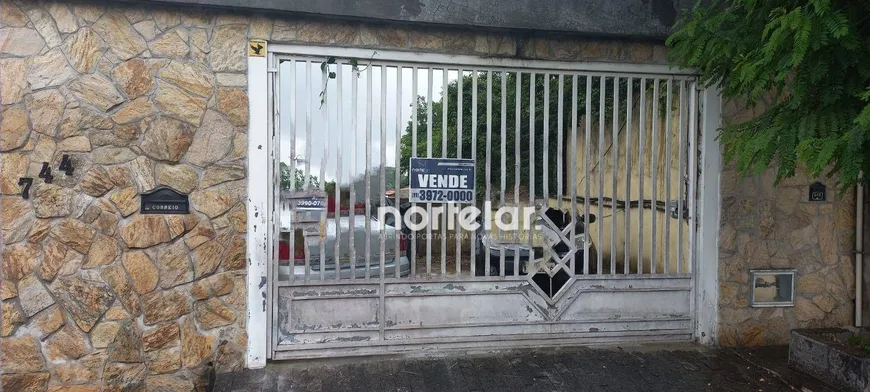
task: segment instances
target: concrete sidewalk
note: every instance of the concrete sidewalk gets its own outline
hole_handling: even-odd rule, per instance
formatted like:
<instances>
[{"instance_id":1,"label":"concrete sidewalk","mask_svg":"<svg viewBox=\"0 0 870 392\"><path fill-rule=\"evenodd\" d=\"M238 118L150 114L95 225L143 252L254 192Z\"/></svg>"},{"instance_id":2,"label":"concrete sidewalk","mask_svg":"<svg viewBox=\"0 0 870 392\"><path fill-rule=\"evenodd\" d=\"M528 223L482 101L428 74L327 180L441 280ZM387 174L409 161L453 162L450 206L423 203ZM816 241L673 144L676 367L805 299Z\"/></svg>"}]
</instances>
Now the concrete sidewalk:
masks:
<instances>
[{"instance_id":1,"label":"concrete sidewalk","mask_svg":"<svg viewBox=\"0 0 870 392\"><path fill-rule=\"evenodd\" d=\"M429 391L436 392L459 391L616 391L621 392L644 391L790 391L834 392L831 388L812 378L787 368L788 347L736 350L699 347L687 344L678 345L596 348L570 348L554 350L517 350L478 355L449 356L438 358L359 358L271 363L267 368L220 375L216 381L216 392L291 391L366 391Z\"/></svg>"}]
</instances>

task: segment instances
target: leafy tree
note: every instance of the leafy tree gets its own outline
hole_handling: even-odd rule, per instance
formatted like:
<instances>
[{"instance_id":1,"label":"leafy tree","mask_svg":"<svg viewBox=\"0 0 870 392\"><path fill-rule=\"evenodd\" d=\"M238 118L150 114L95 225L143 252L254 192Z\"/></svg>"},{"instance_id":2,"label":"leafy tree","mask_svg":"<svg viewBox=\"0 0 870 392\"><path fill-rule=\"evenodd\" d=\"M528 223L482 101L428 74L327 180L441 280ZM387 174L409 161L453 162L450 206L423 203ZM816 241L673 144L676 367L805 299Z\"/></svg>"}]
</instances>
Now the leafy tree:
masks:
<instances>
[{"instance_id":1,"label":"leafy tree","mask_svg":"<svg viewBox=\"0 0 870 392\"><path fill-rule=\"evenodd\" d=\"M374 166L368 170L370 181L370 193L373 200L380 200L381 193L380 176L380 166ZM365 173L361 173L354 178L348 187L348 191L352 187L356 194L357 200L363 200L365 196L366 186L365 177L366 179ZM395 188L395 174L396 168L389 166L384 166L385 180L385 190L390 190Z\"/></svg>"},{"instance_id":2,"label":"leafy tree","mask_svg":"<svg viewBox=\"0 0 870 392\"><path fill-rule=\"evenodd\" d=\"M289 190L293 188L294 181L295 179L295 189L299 190L303 189L305 176L303 170L298 168L295 169L295 173L291 173L291 170L289 166L283 162L280 163L281 177L281 190ZM320 183L318 177L313 175L309 174L309 183L312 189L319 188Z\"/></svg>"},{"instance_id":3,"label":"leafy tree","mask_svg":"<svg viewBox=\"0 0 870 392\"><path fill-rule=\"evenodd\" d=\"M849 0L728 0L699 3L680 17L676 32L667 40L672 61L684 67L696 68L701 74L701 82L708 86L721 82L723 98L745 102L748 109L768 99L766 111L752 121L724 126L720 132L728 160L736 159L738 170L744 174L757 173L772 165L776 167L777 181L793 175L797 166L802 165L815 177L826 170L828 176L836 175L842 190L859 182L867 183L870 166L870 31L870 2Z\"/></svg>"},{"instance_id":4,"label":"leafy tree","mask_svg":"<svg viewBox=\"0 0 870 392\"><path fill-rule=\"evenodd\" d=\"M521 107L518 128L516 116L516 73L492 72L492 104L490 154L491 191L494 195L500 189L501 179L502 78L506 78L505 115L506 191L513 189L517 179L515 160L517 144L520 152L519 173L519 182L522 187L528 187L530 171L530 107L531 103L530 90L531 79L528 74L522 74L520 101ZM573 82L569 76L563 79L562 132L563 144L559 146L559 77L552 74L549 79L539 73L535 79L535 127L534 142L535 192L537 196L543 195L543 171L546 163L549 181L548 195L555 195L557 191L557 152L562 147L563 167L567 169L572 126ZM464 75L462 79L462 158L470 158L473 147L472 121L473 113L472 96L477 93L476 176L478 199L482 198L486 185L487 123L487 73L481 72L478 76L477 91L473 91L473 74ZM442 155L444 139L443 129L443 97L432 101L432 157L456 158L459 145L457 93L459 89L458 79L447 84L448 105L447 110L446 155ZM416 157L427 157L428 135L427 101L422 96L417 98L417 146ZM413 119L410 119L400 140L402 186L407 186L409 160L413 153ZM548 162L543 162L545 113L544 105L545 83L549 83L548 148ZM586 77L578 77L577 112L578 120L585 115L586 89ZM590 100L593 117L597 118L599 111L600 78L596 77L592 79ZM605 83L605 112L609 118L612 114L613 78L606 78ZM625 118L627 84L623 78L620 87L620 99L621 119ZM567 184L569 173L563 169L563 184ZM641 90L639 80L635 80L634 92ZM660 99L666 98L663 91ZM578 129L582 129L583 124L578 124Z\"/></svg>"}]
</instances>

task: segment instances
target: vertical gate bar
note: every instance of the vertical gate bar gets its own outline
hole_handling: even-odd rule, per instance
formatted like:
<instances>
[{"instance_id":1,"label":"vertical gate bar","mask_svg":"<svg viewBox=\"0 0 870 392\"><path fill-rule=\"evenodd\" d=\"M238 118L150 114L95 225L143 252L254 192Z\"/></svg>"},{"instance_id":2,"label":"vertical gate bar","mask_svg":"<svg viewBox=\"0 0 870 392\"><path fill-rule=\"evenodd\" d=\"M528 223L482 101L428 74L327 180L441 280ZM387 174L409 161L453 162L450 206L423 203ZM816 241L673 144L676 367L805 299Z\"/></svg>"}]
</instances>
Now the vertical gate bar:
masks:
<instances>
[{"instance_id":1,"label":"vertical gate bar","mask_svg":"<svg viewBox=\"0 0 870 392\"><path fill-rule=\"evenodd\" d=\"M543 142L542 151L543 155L542 160L542 167L543 171L542 176L543 182L542 195L546 208L549 203L549 158L549 129L550 107L550 84L551 78L549 73L544 73L544 99Z\"/></svg>"},{"instance_id":2,"label":"vertical gate bar","mask_svg":"<svg viewBox=\"0 0 870 392\"><path fill-rule=\"evenodd\" d=\"M586 75L586 90L584 102L585 108L585 124L584 147L584 181L585 185L584 204L584 267L583 271L584 275L589 275L589 253L590 249L589 242L589 230L590 226L589 222L590 218L589 207L590 183L589 179L590 171L589 164L591 132L591 119L592 115L591 106L592 88L593 80L591 75ZM597 272L600 273L600 268Z\"/></svg>"},{"instance_id":3,"label":"vertical gate bar","mask_svg":"<svg viewBox=\"0 0 870 392\"><path fill-rule=\"evenodd\" d=\"M387 113L386 109L387 103L386 93L387 83L387 66L381 65L381 89L380 93L381 101L380 124L380 142L379 149L381 153L380 158L380 167L379 171L380 185L379 183L380 205L381 208L386 205L386 145L387 127L386 123L387 117ZM378 236L380 240L380 250L379 255L380 267L379 274L382 282L385 277L385 260L386 236L385 238L386 228L384 222L379 222L382 228Z\"/></svg>"},{"instance_id":4,"label":"vertical gate bar","mask_svg":"<svg viewBox=\"0 0 870 392\"><path fill-rule=\"evenodd\" d=\"M335 227L334 262L336 272L335 277L336 280L341 280L341 256L340 252L341 234L341 198L340 191L342 182L343 160L343 155L341 150L342 144L342 132L344 128L343 117L343 91L342 87L343 81L343 64L338 63L336 73L336 90L337 96L336 101L337 105L337 124L338 136L336 144L336 185L334 191L335 200L333 204L335 209L334 214ZM350 271L354 271L351 264Z\"/></svg>"},{"instance_id":5,"label":"vertical gate bar","mask_svg":"<svg viewBox=\"0 0 870 392\"><path fill-rule=\"evenodd\" d=\"M612 114L613 118L611 151L613 164L612 171L612 191L611 202L612 206L611 243L611 274L616 275L616 260L617 256L616 249L617 204L617 196L618 156L619 108L619 77L613 77L613 109Z\"/></svg>"},{"instance_id":6,"label":"vertical gate bar","mask_svg":"<svg viewBox=\"0 0 870 392\"><path fill-rule=\"evenodd\" d=\"M274 193L273 206L269 211L273 216L273 254L272 263L273 263L271 284L269 297L267 300L271 308L268 317L268 324L271 328L268 335L269 359L274 353L274 347L278 345L277 332L274 322L277 312L277 303L278 287L276 283L279 279L279 264L280 254L279 243L281 239L281 216L280 211L282 200L281 173L281 158L282 132L280 119L282 112L281 105L282 101L281 92L281 62L274 54L270 54L270 62L277 70L274 75L270 96L273 97L273 114L272 121L276 144L270 151L273 155L274 184L273 189ZM289 265L291 277L293 274L293 261ZM295 89L296 82L292 79L291 92ZM295 113L293 113L291 122L295 122Z\"/></svg>"},{"instance_id":7,"label":"vertical gate bar","mask_svg":"<svg viewBox=\"0 0 870 392\"><path fill-rule=\"evenodd\" d=\"M564 127L564 74L559 74L558 81L558 92L557 123L557 128L558 132L557 137L557 174L556 178L557 184L556 194L557 200L557 208L562 211L562 199L564 195L563 184L563 157L564 141L563 137Z\"/></svg>"},{"instance_id":8,"label":"vertical gate bar","mask_svg":"<svg viewBox=\"0 0 870 392\"><path fill-rule=\"evenodd\" d=\"M658 163L658 124L660 120L659 107L659 78L653 80L653 97L651 119L652 117L651 153L652 151L651 168L651 181L652 185L651 208L651 274L657 274L657 247L656 245L657 231L658 199L657 201L658 185L657 179Z\"/></svg>"},{"instance_id":9,"label":"vertical gate bar","mask_svg":"<svg viewBox=\"0 0 870 392\"><path fill-rule=\"evenodd\" d=\"M578 75L574 74L572 78L571 113L572 118L571 131L571 146L569 158L570 165L569 174L569 184L571 191L571 209L570 216L572 226L570 239L576 247L577 229L577 175L576 171L577 167L577 143L578 121ZM577 269L577 265L576 248L571 257L571 265L568 272L570 276L574 276Z\"/></svg>"},{"instance_id":10,"label":"vertical gate bar","mask_svg":"<svg viewBox=\"0 0 870 392\"><path fill-rule=\"evenodd\" d=\"M328 151L330 139L329 98L328 89L328 78L329 66L327 63L321 74L322 81L321 90L323 101L320 110L322 114L324 123L325 139L321 160L319 178L319 189L328 199L328 195L325 191L325 182L326 166L329 157ZM326 278L326 239L328 235L327 223L328 207L327 210L322 212L320 216L319 260L320 267L319 280L323 282Z\"/></svg>"},{"instance_id":11,"label":"vertical gate bar","mask_svg":"<svg viewBox=\"0 0 870 392\"><path fill-rule=\"evenodd\" d=\"M267 68L275 68L276 72L267 72L267 98L269 114L267 121L267 127L271 132L272 136L271 143L268 150L271 157L269 168L270 173L272 196L269 200L268 206L270 230L268 230L271 247L267 270L268 281L266 302L269 307L266 315L268 328L266 336L267 358L272 357L277 340L276 336L277 330L272 323L276 307L277 286L275 282L278 278L278 274L280 254L279 248L281 221L281 180L280 119L279 109L280 105L280 61L276 59L275 54L268 54L267 61Z\"/></svg>"},{"instance_id":12,"label":"vertical gate bar","mask_svg":"<svg viewBox=\"0 0 870 392\"><path fill-rule=\"evenodd\" d=\"M441 158L448 158L447 143L448 135L447 137L448 120L447 116L449 103L448 102L449 97L448 90L448 68L442 69L442 125L441 129L442 139L442 147ZM447 204L442 202L441 206L442 210L441 217L442 221L441 230L441 276L446 275L447 270L446 266L447 262L447 237L448 233L447 226Z\"/></svg>"},{"instance_id":13,"label":"vertical gate bar","mask_svg":"<svg viewBox=\"0 0 870 392\"><path fill-rule=\"evenodd\" d=\"M689 231L689 261L686 272L691 274L695 268L696 252L695 246L697 226L696 190L696 186L698 175L698 161L697 129L698 113L697 99L699 92L696 81L691 81L689 91L690 95L689 108L689 147L687 150L689 161L689 186L688 199L690 220Z\"/></svg>"},{"instance_id":14,"label":"vertical gate bar","mask_svg":"<svg viewBox=\"0 0 870 392\"><path fill-rule=\"evenodd\" d=\"M626 143L625 161L626 167L625 180L626 184L624 201L625 199L624 218L625 232L624 236L625 240L624 247L624 274L630 274L630 223L631 209L630 205L631 197L631 143L633 124L632 125L633 99L633 78L629 77L627 80L626 115L625 144Z\"/></svg>"},{"instance_id":15,"label":"vertical gate bar","mask_svg":"<svg viewBox=\"0 0 870 392\"><path fill-rule=\"evenodd\" d=\"M666 130L665 137L665 145L666 151L665 155L667 163L665 173L665 214L664 218L665 222L664 235L665 233L664 244L664 263L665 275L669 275L670 257L670 234L671 220L670 215L671 191L672 145L672 123L671 119L672 115L672 79L667 79L666 95L665 126Z\"/></svg>"},{"instance_id":16,"label":"vertical gate bar","mask_svg":"<svg viewBox=\"0 0 870 392\"><path fill-rule=\"evenodd\" d=\"M412 94L412 118L411 122L412 130L412 148L411 157L417 157L417 140L418 118L418 69L415 65L412 69L412 78L411 82ZM411 256L409 261L410 265L410 279L416 277L417 239L418 234L416 230L412 233L411 242L411 247L410 252ZM416 210L417 204L412 202L412 209Z\"/></svg>"},{"instance_id":17,"label":"vertical gate bar","mask_svg":"<svg viewBox=\"0 0 870 392\"><path fill-rule=\"evenodd\" d=\"M550 112L550 86L551 78L549 73L544 73L544 92L543 131L542 162L542 197L544 205L544 208L548 208L549 204L549 157L549 134L550 130L549 126Z\"/></svg>"},{"instance_id":18,"label":"vertical gate bar","mask_svg":"<svg viewBox=\"0 0 870 392\"><path fill-rule=\"evenodd\" d=\"M304 188L306 191L310 190L310 165L311 145L310 141L311 137L311 107L313 103L310 97L312 87L311 74L311 63L307 61L304 62L306 75L305 76L306 82L305 86L306 108L306 154L304 158L305 160L305 172L303 178Z\"/></svg>"},{"instance_id":19,"label":"vertical gate bar","mask_svg":"<svg viewBox=\"0 0 870 392\"><path fill-rule=\"evenodd\" d=\"M432 158L432 120L432 109L433 68L429 67L427 74L427 129L427 158ZM432 203L426 203L427 214L429 223L426 228L427 232L426 239L426 269L427 275L431 275L432 247L431 249L432 235Z\"/></svg>"},{"instance_id":20,"label":"vertical gate bar","mask_svg":"<svg viewBox=\"0 0 870 392\"><path fill-rule=\"evenodd\" d=\"M678 174L679 178L678 189L678 193L679 197L677 202L678 220L678 256L677 273L682 275L683 256L683 242L684 238L683 236L684 214L683 210L684 206L684 180L686 177L683 172L684 171L683 152L686 147L684 141L684 119L686 88L685 81L681 79L679 82L679 105L678 146Z\"/></svg>"},{"instance_id":21,"label":"vertical gate bar","mask_svg":"<svg viewBox=\"0 0 870 392\"><path fill-rule=\"evenodd\" d=\"M597 164L598 178L598 193L597 202L599 215L598 236L597 269L598 275L603 274L603 226L604 200L604 174L602 165L604 161L604 146L603 146L605 130L605 119L606 109L605 105L606 95L606 77L600 76L599 99L599 124L598 147L598 160Z\"/></svg>"},{"instance_id":22,"label":"vertical gate bar","mask_svg":"<svg viewBox=\"0 0 870 392\"><path fill-rule=\"evenodd\" d=\"M380 163L380 208L386 207L386 170L387 126L386 122L387 118L387 113L386 109L387 103L387 82L388 69L385 64L381 66L381 120L380 125L381 131L381 135L379 148L381 152ZM386 226L385 222L378 222L382 229L379 231L380 245L380 268L379 272L380 282L379 292L380 296L378 304L379 315L378 318L380 339L384 339L385 333L385 283L387 270L385 266L386 248ZM393 255L395 264L398 267L398 247L394 247ZM398 224L401 220L397 217L394 217L394 224L396 228L400 227ZM398 230L394 234L397 239L399 234ZM386 218L386 213L381 214Z\"/></svg>"},{"instance_id":23,"label":"vertical gate bar","mask_svg":"<svg viewBox=\"0 0 870 392\"><path fill-rule=\"evenodd\" d=\"M460 68L457 73L457 148L456 157L461 159L463 156L462 146L463 142L463 87L464 71ZM454 226L455 233L456 261L456 275L461 275L461 241L460 239L464 234L461 227ZM457 203L457 207L461 207L461 203ZM459 220L455 217L452 217L454 221Z\"/></svg>"},{"instance_id":24,"label":"vertical gate bar","mask_svg":"<svg viewBox=\"0 0 870 392\"><path fill-rule=\"evenodd\" d=\"M508 71L501 71L501 87L500 94L501 98L500 127L500 155L501 159L500 172L500 189L499 196L500 200L499 207L505 207L505 200L507 168L506 157L507 153L506 149L507 127L507 108L506 104ZM504 235L503 231L498 229L499 237L500 265L499 276L505 277L505 256Z\"/></svg>"},{"instance_id":25,"label":"vertical gate bar","mask_svg":"<svg viewBox=\"0 0 870 392\"><path fill-rule=\"evenodd\" d=\"M490 191L491 177L492 119L492 83L493 71L487 71L486 102L487 109L486 126L486 162L485 169L486 183L484 205L485 208L491 208L491 193ZM484 269L485 276L490 276L490 264L489 251L484 249ZM490 237L490 245L492 242L492 235L491 231L484 230L485 234ZM489 222L483 221L484 227L488 227Z\"/></svg>"},{"instance_id":26,"label":"vertical gate bar","mask_svg":"<svg viewBox=\"0 0 870 392\"><path fill-rule=\"evenodd\" d=\"M395 192L394 197L394 203L397 209L399 209L401 200L400 196L401 184L400 179L401 157L400 140L401 142L402 104L402 75L402 66L396 66L396 73L397 77L396 86L396 124L395 155L394 188ZM394 227L396 231L396 235L394 247L394 278L399 279L401 276L400 262L403 255L401 252L400 241L404 243L405 239L402 231L403 219L404 217L400 214L396 219Z\"/></svg>"},{"instance_id":27,"label":"vertical gate bar","mask_svg":"<svg viewBox=\"0 0 870 392\"><path fill-rule=\"evenodd\" d=\"M385 279L382 277L380 281L379 288L378 310L379 314L378 316L379 338L381 341L385 340L386 315L385 299L386 297L385 289L386 285ZM384 276L384 271L381 271L381 275Z\"/></svg>"},{"instance_id":28,"label":"vertical gate bar","mask_svg":"<svg viewBox=\"0 0 870 392\"><path fill-rule=\"evenodd\" d=\"M536 97L535 88L537 76L533 71L530 75L530 88L529 92L530 96L529 121L529 149L530 153L529 162L529 205L534 207L535 191L535 123ZM528 237L529 247L529 258L526 262L527 266L534 262L534 255L533 238L534 234L533 227L533 221L534 217L529 217L523 216L531 221L525 223L527 227L526 233Z\"/></svg>"},{"instance_id":29,"label":"vertical gate bar","mask_svg":"<svg viewBox=\"0 0 870 392\"><path fill-rule=\"evenodd\" d=\"M297 157L296 144L297 121L296 100L297 89L296 66L296 61L292 59L289 61L290 77L289 111L290 127L290 153L289 157L290 163L289 167L290 175L290 187L289 192L294 192L297 186L295 173L296 171L296 161ZM291 252L290 260L288 260L289 274L288 280L292 282L295 278L295 215L292 209L288 215L290 221L288 225L289 231L289 245ZM280 281L280 274L275 275ZM282 198L282 206L284 202Z\"/></svg>"},{"instance_id":30,"label":"vertical gate bar","mask_svg":"<svg viewBox=\"0 0 870 392\"><path fill-rule=\"evenodd\" d=\"M311 139L311 108L313 103L310 97L312 84L311 79L311 63L307 61L305 63L306 79L305 91L306 103L306 140L305 169L303 177L304 187L305 191L310 191L310 170L311 150L312 146ZM304 235L302 237L305 262L305 282L310 281L310 253Z\"/></svg>"},{"instance_id":31,"label":"vertical gate bar","mask_svg":"<svg viewBox=\"0 0 870 392\"><path fill-rule=\"evenodd\" d=\"M645 159L644 152L646 148L644 138L646 130L646 112L647 82L646 78L641 78L640 85L638 93L640 94L639 113L639 130L638 153L639 175L638 198L639 202L638 211L638 260L637 264L638 268L638 274L643 274L643 267L644 263L643 256L644 238L643 225L645 199L644 198L644 176L645 178L644 163Z\"/></svg>"},{"instance_id":32,"label":"vertical gate bar","mask_svg":"<svg viewBox=\"0 0 870 392\"><path fill-rule=\"evenodd\" d=\"M559 74L557 90L558 92L557 123L558 134L557 135L557 155L556 182L557 186L556 195L556 203L560 213L563 213L563 199L565 194L563 180L565 167L564 164L563 151L565 150L564 145L564 74ZM558 257L554 251L552 255ZM551 260L545 260L548 264ZM551 253L549 251L544 254ZM554 294L551 291L550 295Z\"/></svg>"},{"instance_id":33,"label":"vertical gate bar","mask_svg":"<svg viewBox=\"0 0 870 392\"><path fill-rule=\"evenodd\" d=\"M476 160L477 156L477 108L478 86L478 72L476 69L472 69L472 93L471 130L472 134L471 155L472 159L475 163L475 179L477 179L477 164ZM470 266L471 276L476 276L476 247L477 242L476 233L470 233L472 236L471 241L471 259ZM472 196L473 198L473 205L476 206L477 194L477 188L475 183L475 191Z\"/></svg>"},{"instance_id":34,"label":"vertical gate bar","mask_svg":"<svg viewBox=\"0 0 870 392\"><path fill-rule=\"evenodd\" d=\"M277 93L277 87L275 81L280 62L276 62L273 54L268 54L266 58L267 70L266 76L267 84L267 129L272 133L268 151L271 157L267 169L267 176L271 184L272 197L268 199L266 208L269 213L269 224L272 228L267 231L267 241L270 245L267 260L267 290L265 294L265 299L269 305L266 315L266 323L269 327L266 337L266 358L270 359L273 352L273 334L276 329L272 327L272 305L276 302L272 301L275 276L274 272L280 256L276 239L275 221L280 219L280 212L276 215L273 211L280 211L280 205L276 210L274 200L276 183L280 193L280 180L277 184L274 180L279 179L280 169L276 172L276 161L280 161L280 153L276 155L276 127L275 104ZM267 71L272 68L276 68L274 73Z\"/></svg>"},{"instance_id":35,"label":"vertical gate bar","mask_svg":"<svg viewBox=\"0 0 870 392\"><path fill-rule=\"evenodd\" d=\"M370 272L371 268L371 185L371 165L373 106L372 103L373 95L372 91L373 77L372 66L366 68L367 73L366 112L366 153L365 169L365 228L366 242L365 251L365 280L370 280L371 276Z\"/></svg>"},{"instance_id":36,"label":"vertical gate bar","mask_svg":"<svg viewBox=\"0 0 870 392\"><path fill-rule=\"evenodd\" d=\"M521 166L520 161L521 107L521 98L522 94L521 81L521 72L516 72L515 105L515 139L514 148L515 152L514 171L514 204L519 210L520 176ZM514 255L514 276L519 276L519 229L513 233L514 241L517 245ZM514 217L511 219L517 219L520 217Z\"/></svg>"},{"instance_id":37,"label":"vertical gate bar","mask_svg":"<svg viewBox=\"0 0 870 392\"><path fill-rule=\"evenodd\" d=\"M357 256L355 242L356 189L354 185L350 185L349 216L349 233L350 269L351 267L350 280L356 280L355 272L357 265ZM354 137L358 134L357 129L358 108L357 103L359 101L358 82L360 73L358 67L352 65L351 86L351 132ZM356 174L357 148L358 144L355 139L351 150L350 175L352 179Z\"/></svg>"}]
</instances>

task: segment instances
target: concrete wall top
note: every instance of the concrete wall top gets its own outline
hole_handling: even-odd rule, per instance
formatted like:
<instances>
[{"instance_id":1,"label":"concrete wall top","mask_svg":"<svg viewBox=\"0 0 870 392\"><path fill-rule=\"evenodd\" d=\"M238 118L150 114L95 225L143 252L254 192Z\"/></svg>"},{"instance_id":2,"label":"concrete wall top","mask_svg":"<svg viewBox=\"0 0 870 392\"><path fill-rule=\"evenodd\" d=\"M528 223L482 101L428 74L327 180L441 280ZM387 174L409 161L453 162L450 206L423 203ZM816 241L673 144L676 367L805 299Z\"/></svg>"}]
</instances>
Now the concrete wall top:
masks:
<instances>
[{"instance_id":1,"label":"concrete wall top","mask_svg":"<svg viewBox=\"0 0 870 392\"><path fill-rule=\"evenodd\" d=\"M547 31L577 34L624 37L663 40L669 33L680 11L694 4L693 0L463 0L332 0L306 1L284 0L154 0L147 3L158 2L202 6L229 7L254 11L301 13L332 17L377 20L397 22L437 24L474 28Z\"/></svg>"}]
</instances>

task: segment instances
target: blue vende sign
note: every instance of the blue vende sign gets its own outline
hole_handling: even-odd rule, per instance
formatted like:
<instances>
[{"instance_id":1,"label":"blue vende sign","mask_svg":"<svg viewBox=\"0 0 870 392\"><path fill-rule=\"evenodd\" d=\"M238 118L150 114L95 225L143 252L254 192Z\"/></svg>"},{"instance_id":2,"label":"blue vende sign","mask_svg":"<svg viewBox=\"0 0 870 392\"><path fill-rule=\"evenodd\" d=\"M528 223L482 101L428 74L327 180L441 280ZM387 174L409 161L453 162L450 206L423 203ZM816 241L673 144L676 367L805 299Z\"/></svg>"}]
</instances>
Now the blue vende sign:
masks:
<instances>
[{"instance_id":1,"label":"blue vende sign","mask_svg":"<svg viewBox=\"0 0 870 392\"><path fill-rule=\"evenodd\" d=\"M410 201L422 203L469 203L473 201L475 188L475 162L471 159L439 158L410 158Z\"/></svg>"}]
</instances>

